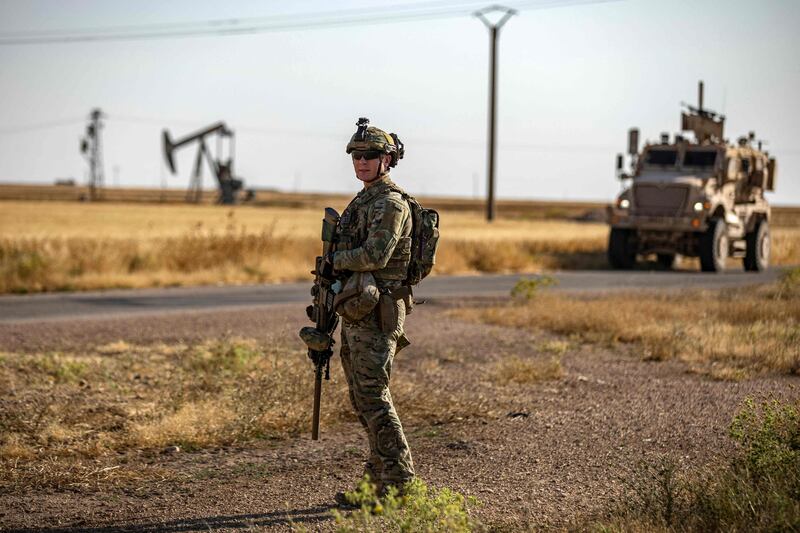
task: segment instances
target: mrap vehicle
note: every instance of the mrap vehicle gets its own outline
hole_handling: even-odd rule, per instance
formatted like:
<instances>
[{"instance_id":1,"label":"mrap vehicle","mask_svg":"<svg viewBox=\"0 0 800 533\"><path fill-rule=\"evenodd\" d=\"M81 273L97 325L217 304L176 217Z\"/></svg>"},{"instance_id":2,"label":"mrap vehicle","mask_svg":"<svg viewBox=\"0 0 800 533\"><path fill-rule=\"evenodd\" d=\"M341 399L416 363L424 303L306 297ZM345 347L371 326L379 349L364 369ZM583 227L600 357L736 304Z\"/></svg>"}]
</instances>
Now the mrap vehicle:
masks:
<instances>
[{"instance_id":1,"label":"mrap vehicle","mask_svg":"<svg viewBox=\"0 0 800 533\"><path fill-rule=\"evenodd\" d=\"M608 259L613 268L633 269L638 255L655 254L659 263L666 268L672 268L677 255L699 257L702 271L718 272L724 269L728 257L742 258L745 271L761 271L768 267L770 252L770 208L764 196L764 192L775 190L776 164L751 132L732 145L723 136L724 116L703 108L703 82L699 82L698 108L688 105L681 115L681 130L692 134L693 138L662 133L660 143L646 143L639 152L639 130L634 128L629 131L628 153L630 157L630 171L624 172L624 155L617 154L617 177L622 180L631 180L608 210L610 228Z\"/></svg>"}]
</instances>

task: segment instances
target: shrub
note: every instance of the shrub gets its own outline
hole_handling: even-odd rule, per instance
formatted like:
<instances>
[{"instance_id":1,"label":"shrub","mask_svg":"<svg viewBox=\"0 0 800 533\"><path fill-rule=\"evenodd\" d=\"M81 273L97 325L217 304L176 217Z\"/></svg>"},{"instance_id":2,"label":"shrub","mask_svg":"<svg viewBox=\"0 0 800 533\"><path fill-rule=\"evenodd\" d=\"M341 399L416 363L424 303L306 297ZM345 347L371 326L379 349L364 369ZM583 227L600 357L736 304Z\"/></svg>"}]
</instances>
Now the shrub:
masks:
<instances>
[{"instance_id":1,"label":"shrub","mask_svg":"<svg viewBox=\"0 0 800 533\"><path fill-rule=\"evenodd\" d=\"M758 403L751 399L746 399L743 407L731 423L730 434L740 447L740 452L725 469L699 485L694 492L694 509L699 529L723 531L787 531L800 529L800 400L782 402L775 399Z\"/></svg>"},{"instance_id":2,"label":"shrub","mask_svg":"<svg viewBox=\"0 0 800 533\"><path fill-rule=\"evenodd\" d=\"M623 505L612 512L611 524L594 525L601 530L731 531L795 531L800 529L800 400L787 401L771 400L758 402L747 398L731 423L730 435L738 445L737 453L715 469L693 479L680 474L675 463L666 458L656 465L644 465L628 484Z\"/></svg>"},{"instance_id":3,"label":"shrub","mask_svg":"<svg viewBox=\"0 0 800 533\"><path fill-rule=\"evenodd\" d=\"M558 281L553 277L546 275L538 275L532 277L520 278L512 289L511 294L512 298L528 301L535 297L540 288L543 288L557 285Z\"/></svg>"},{"instance_id":4,"label":"shrub","mask_svg":"<svg viewBox=\"0 0 800 533\"><path fill-rule=\"evenodd\" d=\"M415 479L404 486L402 496L393 486L384 497L378 498L375 485L366 476L361 482L356 490L346 493L349 501L361 508L346 515L334 509L333 513L337 524L337 531L344 533L381 531L386 532L469 532L483 529L480 523L469 516L467 508L478 504L475 498L466 496L447 488L431 489L421 480Z\"/></svg>"}]
</instances>

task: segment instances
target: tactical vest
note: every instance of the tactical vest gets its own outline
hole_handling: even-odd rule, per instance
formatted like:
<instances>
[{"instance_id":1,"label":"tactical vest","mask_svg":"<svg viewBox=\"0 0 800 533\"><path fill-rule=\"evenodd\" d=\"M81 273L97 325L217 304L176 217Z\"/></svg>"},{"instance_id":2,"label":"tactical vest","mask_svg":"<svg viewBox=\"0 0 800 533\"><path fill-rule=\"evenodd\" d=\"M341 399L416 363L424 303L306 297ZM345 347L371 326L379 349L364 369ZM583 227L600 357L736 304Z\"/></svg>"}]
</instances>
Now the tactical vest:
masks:
<instances>
[{"instance_id":1,"label":"tactical vest","mask_svg":"<svg viewBox=\"0 0 800 533\"><path fill-rule=\"evenodd\" d=\"M369 209L381 196L394 192L400 192L399 187L387 180L366 189L360 191L347 207L340 218L338 231L339 239L337 246L337 250L350 250L362 246L367 239L369 223ZM396 245L385 267L379 270L372 271L377 283L381 286L398 284L389 282L401 282L406 279L411 258L412 224L410 209L409 216L404 224Z\"/></svg>"}]
</instances>

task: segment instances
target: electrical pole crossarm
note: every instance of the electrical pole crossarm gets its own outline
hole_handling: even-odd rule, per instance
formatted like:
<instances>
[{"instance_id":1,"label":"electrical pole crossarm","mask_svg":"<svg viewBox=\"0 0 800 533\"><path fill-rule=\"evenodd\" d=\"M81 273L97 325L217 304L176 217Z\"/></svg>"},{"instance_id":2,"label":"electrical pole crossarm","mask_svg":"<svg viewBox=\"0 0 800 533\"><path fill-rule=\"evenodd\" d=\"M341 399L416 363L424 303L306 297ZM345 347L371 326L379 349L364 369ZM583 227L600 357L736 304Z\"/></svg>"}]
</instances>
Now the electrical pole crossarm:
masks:
<instances>
[{"instance_id":1,"label":"electrical pole crossarm","mask_svg":"<svg viewBox=\"0 0 800 533\"><path fill-rule=\"evenodd\" d=\"M473 16L480 19L485 25L490 30L494 29L499 30L510 18L518 13L518 11L513 9L498 5L493 5L473 13ZM505 12L497 22L493 23L486 17L486 14L494 12Z\"/></svg>"}]
</instances>

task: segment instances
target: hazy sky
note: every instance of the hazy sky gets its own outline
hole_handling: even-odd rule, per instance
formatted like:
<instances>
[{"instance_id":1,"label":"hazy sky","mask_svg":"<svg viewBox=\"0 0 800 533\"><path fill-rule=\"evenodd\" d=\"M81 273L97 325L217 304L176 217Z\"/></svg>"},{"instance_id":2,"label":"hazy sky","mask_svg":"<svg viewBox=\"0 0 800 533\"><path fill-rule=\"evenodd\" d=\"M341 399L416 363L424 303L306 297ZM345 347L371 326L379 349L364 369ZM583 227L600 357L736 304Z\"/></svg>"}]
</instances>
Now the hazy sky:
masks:
<instances>
[{"instance_id":1,"label":"hazy sky","mask_svg":"<svg viewBox=\"0 0 800 533\"><path fill-rule=\"evenodd\" d=\"M368 116L376 126L399 133L408 153L392 175L412 193L468 196L485 195L488 33L475 17L463 17L246 35L115 42L0 46L0 181L50 183L61 176L85 180L87 166L77 147L85 125L80 121L95 106L109 114L104 132L106 183L130 186L187 186L194 149L180 151L177 177L165 172L159 133L166 126L176 137L216 120L225 120L237 133L237 171L249 186L287 190L351 192L358 187L344 149L358 116ZM777 192L769 196L777 204L800 204L800 1L677 1L631 0L523 10L504 27L500 36L497 189L499 197L610 200L621 187L614 177L614 154L625 150L627 128L638 125L644 138L656 139L661 131L677 131L681 101L695 103L698 79L706 81L705 106L727 114L726 134L731 140L754 129L778 161ZM277 15L385 5L374 0L330 2L311 0L292 2L238 1L0 0L0 33L181 22ZM44 129L22 128L59 120L70 122Z\"/></svg>"}]
</instances>

